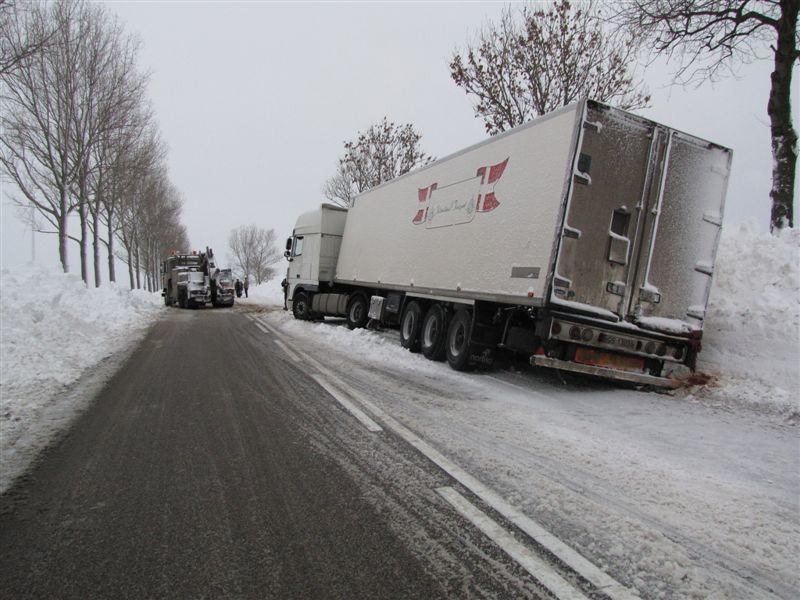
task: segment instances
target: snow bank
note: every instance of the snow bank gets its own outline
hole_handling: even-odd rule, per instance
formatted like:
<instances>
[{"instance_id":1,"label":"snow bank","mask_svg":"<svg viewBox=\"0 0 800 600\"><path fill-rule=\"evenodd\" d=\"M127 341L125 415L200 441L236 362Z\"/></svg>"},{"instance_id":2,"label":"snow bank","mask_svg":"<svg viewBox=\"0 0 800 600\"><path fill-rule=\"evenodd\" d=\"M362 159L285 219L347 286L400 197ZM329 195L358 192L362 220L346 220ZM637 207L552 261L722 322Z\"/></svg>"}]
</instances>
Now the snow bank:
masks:
<instances>
[{"instance_id":1,"label":"snow bank","mask_svg":"<svg viewBox=\"0 0 800 600\"><path fill-rule=\"evenodd\" d=\"M788 414L797 414L800 380L800 229L785 230L776 236L759 232L754 222L746 222L723 232L717 258L711 297L704 328L703 347L699 357L699 368L719 376L718 382L689 392L697 397L723 402L737 401L757 407L774 408Z\"/></svg>"},{"instance_id":2,"label":"snow bank","mask_svg":"<svg viewBox=\"0 0 800 600\"><path fill-rule=\"evenodd\" d=\"M242 297L235 300L236 303L249 304L247 303L273 305L283 307L284 300L283 297L283 290L281 283L284 274L276 275L273 279L258 285L251 285L248 290L248 298Z\"/></svg>"},{"instance_id":3,"label":"snow bank","mask_svg":"<svg viewBox=\"0 0 800 600\"><path fill-rule=\"evenodd\" d=\"M0 386L2 398L0 405L0 455L0 491L4 490L57 431L64 428L89 398L74 398L64 393L68 386L105 359L138 341L145 329L164 309L160 295L139 291L131 291L115 283L88 290L78 276L64 274L36 265L0 270Z\"/></svg>"}]
</instances>

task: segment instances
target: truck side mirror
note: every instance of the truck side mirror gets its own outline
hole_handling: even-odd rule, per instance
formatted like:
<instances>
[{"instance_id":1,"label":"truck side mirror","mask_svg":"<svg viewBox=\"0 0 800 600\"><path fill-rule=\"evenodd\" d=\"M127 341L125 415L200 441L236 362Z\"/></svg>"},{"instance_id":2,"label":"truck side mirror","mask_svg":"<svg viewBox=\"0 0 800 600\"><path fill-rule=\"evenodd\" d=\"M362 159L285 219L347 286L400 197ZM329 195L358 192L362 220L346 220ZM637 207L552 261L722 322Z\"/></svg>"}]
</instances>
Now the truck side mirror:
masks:
<instances>
[{"instance_id":1,"label":"truck side mirror","mask_svg":"<svg viewBox=\"0 0 800 600\"><path fill-rule=\"evenodd\" d=\"M285 256L288 256L288 252L292 251L291 250L292 244L292 238L290 237L291 238L287 238L285 249L286 251Z\"/></svg>"}]
</instances>

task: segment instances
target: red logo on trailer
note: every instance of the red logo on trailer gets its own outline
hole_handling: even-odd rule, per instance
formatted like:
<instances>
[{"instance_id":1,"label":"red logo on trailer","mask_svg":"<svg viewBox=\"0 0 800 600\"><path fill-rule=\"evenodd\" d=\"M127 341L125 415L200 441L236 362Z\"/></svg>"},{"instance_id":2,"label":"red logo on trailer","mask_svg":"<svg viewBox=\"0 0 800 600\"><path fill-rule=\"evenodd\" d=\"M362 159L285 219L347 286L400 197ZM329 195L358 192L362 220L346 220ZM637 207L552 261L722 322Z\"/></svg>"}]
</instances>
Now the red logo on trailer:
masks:
<instances>
[{"instance_id":1,"label":"red logo on trailer","mask_svg":"<svg viewBox=\"0 0 800 600\"><path fill-rule=\"evenodd\" d=\"M412 224L421 224L434 218L435 214L429 215L429 211L442 194L443 190L457 188L457 193L465 202L452 201L448 196L449 206L464 207L467 213L471 215L475 212L489 212L501 205L494 192L496 183L502 176L508 163L509 157L500 163L489 166L483 166L477 169L476 176L467 180L443 186L434 183L425 188L418 189L419 206L416 214L412 220ZM453 210L450 208L444 209L438 208L438 212ZM438 189L440 193L436 194Z\"/></svg>"}]
</instances>

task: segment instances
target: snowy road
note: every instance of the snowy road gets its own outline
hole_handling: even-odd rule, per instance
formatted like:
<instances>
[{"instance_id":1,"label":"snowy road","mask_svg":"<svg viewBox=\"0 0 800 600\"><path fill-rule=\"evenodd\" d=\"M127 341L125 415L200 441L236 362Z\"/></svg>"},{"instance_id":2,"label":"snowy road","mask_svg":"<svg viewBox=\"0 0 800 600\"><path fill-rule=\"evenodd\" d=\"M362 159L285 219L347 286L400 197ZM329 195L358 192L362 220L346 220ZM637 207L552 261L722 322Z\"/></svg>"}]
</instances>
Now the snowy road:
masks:
<instances>
[{"instance_id":1,"label":"snowy road","mask_svg":"<svg viewBox=\"0 0 800 600\"><path fill-rule=\"evenodd\" d=\"M64 440L49 451L3 498L0 531L1 596L5 598L350 598L548 597L526 569L539 567L525 543L513 547L518 560L511 559L484 530L470 524L453 505L484 517L483 526L499 540L505 530L487 515L466 490L402 439L381 428L370 428L339 402L344 399L325 376L288 356L280 341L267 336L241 311L174 311L156 324L127 364L109 382L90 409L77 420ZM549 589L571 591L561 597L582 598L569 570L544 565Z\"/></svg>"},{"instance_id":2,"label":"snowy road","mask_svg":"<svg viewBox=\"0 0 800 600\"><path fill-rule=\"evenodd\" d=\"M795 598L799 589L796 560L800 547L797 423L785 415L695 400L690 396L641 393L591 381L506 369L462 375L400 349L394 332L350 331L335 321L300 323L274 308L243 304L231 311L170 311L71 431L4 499L0 524L3 597L174 597L433 598L437 597L680 598Z\"/></svg>"}]
</instances>

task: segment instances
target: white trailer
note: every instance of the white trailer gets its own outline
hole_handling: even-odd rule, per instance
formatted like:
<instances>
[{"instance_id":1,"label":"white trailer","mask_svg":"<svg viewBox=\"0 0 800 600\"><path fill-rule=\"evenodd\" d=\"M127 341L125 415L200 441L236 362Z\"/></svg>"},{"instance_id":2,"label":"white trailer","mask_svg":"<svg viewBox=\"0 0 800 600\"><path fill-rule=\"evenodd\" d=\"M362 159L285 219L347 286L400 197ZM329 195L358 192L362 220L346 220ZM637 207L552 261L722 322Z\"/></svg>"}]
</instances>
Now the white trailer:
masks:
<instances>
[{"instance_id":1,"label":"white trailer","mask_svg":"<svg viewBox=\"0 0 800 600\"><path fill-rule=\"evenodd\" d=\"M580 101L361 194L348 212L327 204L301 217L288 243L287 304L299 319L331 315L346 316L351 327L364 326L369 318L385 324L399 324L403 346L435 360L445 358L456 370L491 361L496 348L526 353L532 364L657 385L676 385L667 375L678 363L694 369L709 294L732 153L728 149L593 101Z\"/></svg>"}]
</instances>

